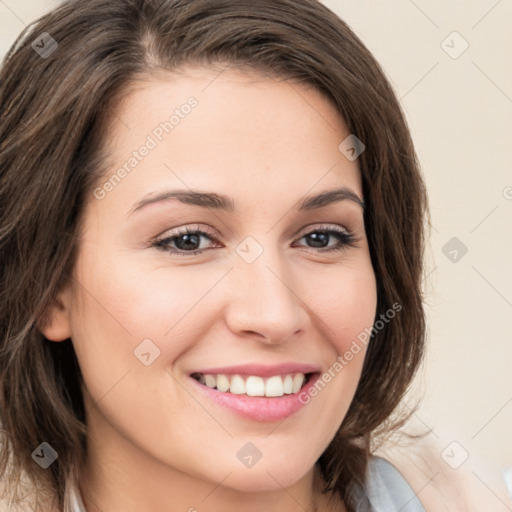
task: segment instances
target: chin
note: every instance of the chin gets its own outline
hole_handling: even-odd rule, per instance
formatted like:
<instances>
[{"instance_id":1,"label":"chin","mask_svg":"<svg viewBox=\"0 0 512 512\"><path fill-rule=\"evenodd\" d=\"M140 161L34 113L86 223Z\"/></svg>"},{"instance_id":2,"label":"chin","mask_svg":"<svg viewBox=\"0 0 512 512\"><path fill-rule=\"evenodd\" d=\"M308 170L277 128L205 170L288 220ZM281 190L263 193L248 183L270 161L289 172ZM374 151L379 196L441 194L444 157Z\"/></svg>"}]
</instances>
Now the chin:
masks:
<instances>
[{"instance_id":1,"label":"chin","mask_svg":"<svg viewBox=\"0 0 512 512\"><path fill-rule=\"evenodd\" d=\"M291 462L285 465L281 463L263 465L261 459L258 464L251 468L238 468L232 472L230 476L225 480L225 485L241 492L254 492L277 491L292 486L300 480L315 465L307 466ZM259 468L257 466L261 464Z\"/></svg>"}]
</instances>

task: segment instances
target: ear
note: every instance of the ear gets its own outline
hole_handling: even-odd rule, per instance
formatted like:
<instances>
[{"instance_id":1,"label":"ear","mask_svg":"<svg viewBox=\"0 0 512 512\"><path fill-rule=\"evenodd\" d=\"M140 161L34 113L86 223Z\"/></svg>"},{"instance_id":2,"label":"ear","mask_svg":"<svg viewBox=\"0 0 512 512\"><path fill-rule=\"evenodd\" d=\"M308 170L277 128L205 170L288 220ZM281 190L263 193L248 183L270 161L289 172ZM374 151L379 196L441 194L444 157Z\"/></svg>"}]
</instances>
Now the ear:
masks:
<instances>
[{"instance_id":1,"label":"ear","mask_svg":"<svg viewBox=\"0 0 512 512\"><path fill-rule=\"evenodd\" d=\"M44 317L37 324L38 330L49 340L58 342L59 341L63 341L71 337L71 325L70 321L71 301L69 290L67 289L59 294L54 303L45 313Z\"/></svg>"}]
</instances>

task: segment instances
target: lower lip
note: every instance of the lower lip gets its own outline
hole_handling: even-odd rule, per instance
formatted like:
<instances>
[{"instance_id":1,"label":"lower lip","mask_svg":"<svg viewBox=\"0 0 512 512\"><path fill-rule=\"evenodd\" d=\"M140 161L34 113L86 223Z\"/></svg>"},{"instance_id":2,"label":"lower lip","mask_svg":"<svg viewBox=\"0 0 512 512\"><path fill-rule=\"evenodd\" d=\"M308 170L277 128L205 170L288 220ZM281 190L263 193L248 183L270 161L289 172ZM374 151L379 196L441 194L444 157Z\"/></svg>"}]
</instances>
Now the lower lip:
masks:
<instances>
[{"instance_id":1,"label":"lower lip","mask_svg":"<svg viewBox=\"0 0 512 512\"><path fill-rule=\"evenodd\" d=\"M321 374L313 374L297 394L284 395L280 397L254 397L246 395L239 395L227 392L223 392L207 387L191 377L190 378L199 391L218 404L231 410L241 416L254 421L263 422L274 422L281 421L300 410L307 403L302 403L299 399L299 395L309 395L309 391L318 379Z\"/></svg>"}]
</instances>

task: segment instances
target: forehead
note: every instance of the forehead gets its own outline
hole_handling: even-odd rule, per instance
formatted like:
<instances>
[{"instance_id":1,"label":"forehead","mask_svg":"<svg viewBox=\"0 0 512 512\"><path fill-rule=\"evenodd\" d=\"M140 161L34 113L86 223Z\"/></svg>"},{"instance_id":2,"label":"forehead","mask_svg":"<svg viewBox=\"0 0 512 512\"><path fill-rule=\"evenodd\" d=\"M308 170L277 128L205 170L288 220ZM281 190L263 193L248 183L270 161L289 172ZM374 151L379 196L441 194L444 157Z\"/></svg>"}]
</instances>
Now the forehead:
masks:
<instances>
[{"instance_id":1,"label":"forehead","mask_svg":"<svg viewBox=\"0 0 512 512\"><path fill-rule=\"evenodd\" d=\"M273 190L279 191L281 196L289 194L295 198L331 186L348 185L361 195L361 185L357 163L349 160L340 152L339 145L349 134L341 116L330 101L314 88L287 80L267 77L234 69L196 67L147 77L132 84L113 110L105 144L109 154L107 178L124 166L122 186L116 186L115 195L132 202L144 194L163 187L202 188L262 198ZM150 147L143 157L134 154L144 146Z\"/></svg>"}]
</instances>

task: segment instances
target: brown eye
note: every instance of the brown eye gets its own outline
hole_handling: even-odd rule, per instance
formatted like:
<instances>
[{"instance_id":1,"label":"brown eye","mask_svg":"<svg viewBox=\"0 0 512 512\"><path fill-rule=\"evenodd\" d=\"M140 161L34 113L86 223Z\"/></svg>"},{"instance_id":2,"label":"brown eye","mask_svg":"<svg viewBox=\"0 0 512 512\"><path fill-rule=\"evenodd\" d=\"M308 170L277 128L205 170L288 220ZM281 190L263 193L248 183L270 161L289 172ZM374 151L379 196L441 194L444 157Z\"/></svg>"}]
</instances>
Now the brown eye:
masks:
<instances>
[{"instance_id":1,"label":"brown eye","mask_svg":"<svg viewBox=\"0 0 512 512\"><path fill-rule=\"evenodd\" d=\"M356 240L353 234L346 229L332 227L328 229L316 229L305 234L301 238L305 239L310 243L309 247L318 249L322 252L329 252L331 251L342 250L349 246L354 246ZM333 238L337 238L338 243L334 245L329 245L329 241Z\"/></svg>"},{"instance_id":2,"label":"brown eye","mask_svg":"<svg viewBox=\"0 0 512 512\"><path fill-rule=\"evenodd\" d=\"M156 241L153 245L158 248L175 254L184 255L193 255L198 254L204 251L204 248L200 248L202 238L213 239L212 235L204 231L197 229L189 229L188 227L177 232L171 236L168 236L160 240Z\"/></svg>"}]
</instances>

